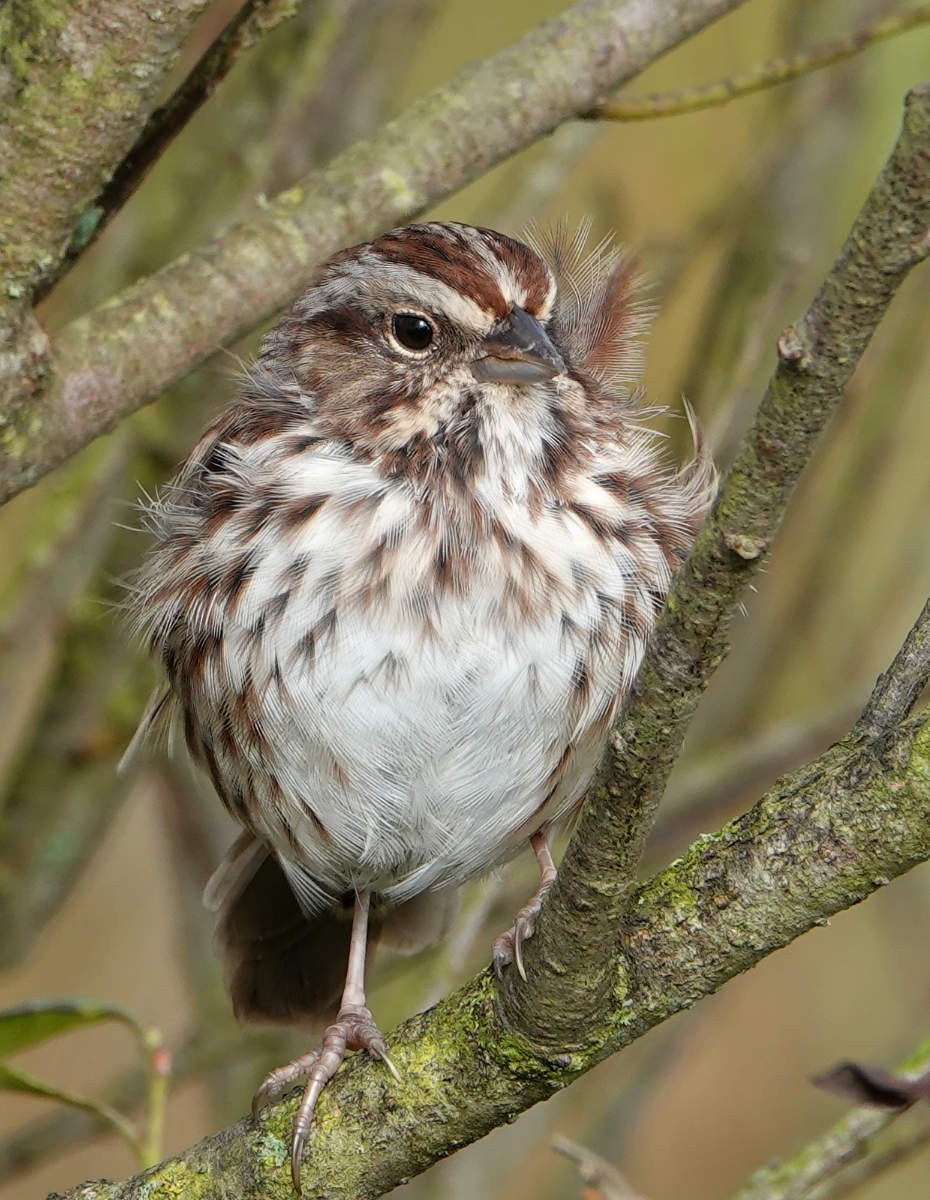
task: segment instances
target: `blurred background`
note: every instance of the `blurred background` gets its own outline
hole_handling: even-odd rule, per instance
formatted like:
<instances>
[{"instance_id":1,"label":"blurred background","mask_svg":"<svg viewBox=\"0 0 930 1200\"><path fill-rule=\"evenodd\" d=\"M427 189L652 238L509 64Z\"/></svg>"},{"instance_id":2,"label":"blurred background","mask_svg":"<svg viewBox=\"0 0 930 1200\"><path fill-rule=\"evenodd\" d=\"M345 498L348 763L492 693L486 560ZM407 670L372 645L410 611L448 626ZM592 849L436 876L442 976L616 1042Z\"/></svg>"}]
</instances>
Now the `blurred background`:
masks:
<instances>
[{"instance_id":1,"label":"blurred background","mask_svg":"<svg viewBox=\"0 0 930 1200\"><path fill-rule=\"evenodd\" d=\"M145 549L133 501L168 477L212 412L233 393L235 361L222 353L187 381L0 512L0 835L0 1008L39 997L85 995L126 1006L163 1031L177 1058L164 1149L172 1153L243 1114L264 1071L308 1047L307 1033L237 1028L222 987L199 892L231 834L214 796L179 763L153 762L126 779L114 773L155 676L122 624L119 584ZM702 113L634 124L573 122L442 205L433 215L519 231L527 224L591 218L595 237L611 232L635 248L658 313L647 344L646 395L681 412L681 395L692 403L724 468L764 389L779 331L807 305L896 137L905 89L930 75L930 29L919 29L802 81ZM617 1165L649 1200L728 1198L764 1161L790 1153L843 1114L843 1103L811 1087L807 1077L845 1056L892 1066L926 1035L930 1021L930 870L925 866L809 935L594 1071L566 1092L407 1185L403 1195L563 1200L584 1194L574 1166L550 1148L553 1135L568 1135ZM749 805L777 775L814 755L846 730L930 591L930 275L915 271L876 337L798 494L774 555L735 628L733 651L708 692L662 811L644 874L671 860L696 836ZM491 53L562 7L559 1L312 0L239 63L96 245L45 302L41 319L53 329L250 209L466 63ZM631 95L712 80L852 28L902 4L838 0L755 0L654 66L628 89ZM124 1144L35 1099L0 1094L0 1196L14 1200L135 1169ZM531 889L532 865L521 858L496 879L472 884L450 943L412 961L379 957L369 996L385 1029L486 965L490 943ZM125 1030L100 1027L25 1053L16 1063L72 1090L126 1101L140 1092L137 1055ZM903 1200L930 1195L930 1151L865 1187L870 1200ZM188 68L238 5L223 0L212 7L189 50ZM666 422L674 449L686 453L685 422Z\"/></svg>"}]
</instances>

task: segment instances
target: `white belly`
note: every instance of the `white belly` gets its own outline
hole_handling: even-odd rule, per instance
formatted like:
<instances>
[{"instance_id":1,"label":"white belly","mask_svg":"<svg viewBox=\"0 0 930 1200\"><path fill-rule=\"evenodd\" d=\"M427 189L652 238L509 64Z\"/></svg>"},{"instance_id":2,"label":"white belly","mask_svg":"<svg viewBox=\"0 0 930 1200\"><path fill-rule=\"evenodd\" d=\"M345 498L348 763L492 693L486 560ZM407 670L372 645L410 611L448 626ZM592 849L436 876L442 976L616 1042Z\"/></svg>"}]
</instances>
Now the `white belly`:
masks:
<instances>
[{"instance_id":1,"label":"white belly","mask_svg":"<svg viewBox=\"0 0 930 1200\"><path fill-rule=\"evenodd\" d=\"M262 561L233 602L199 614L204 625L224 630L220 658L204 670L197 714L222 795L257 834L275 848L308 908L352 888L371 888L395 903L430 887L455 884L509 856L539 825L569 808L583 793L620 694L628 688L638 668L654 605L646 584L665 585L668 568L649 540L632 549L597 535L570 513L556 506L530 515L524 506L500 507L494 517L507 536L465 544L459 569L445 588L436 576L437 530L412 518L414 499L390 494L370 509L329 505L292 540L261 543ZM390 545L373 569L367 554L384 537ZM204 557L225 552L215 544L203 546ZM292 570L296 552L305 565L298 575ZM643 574L651 555L656 571Z\"/></svg>"}]
</instances>

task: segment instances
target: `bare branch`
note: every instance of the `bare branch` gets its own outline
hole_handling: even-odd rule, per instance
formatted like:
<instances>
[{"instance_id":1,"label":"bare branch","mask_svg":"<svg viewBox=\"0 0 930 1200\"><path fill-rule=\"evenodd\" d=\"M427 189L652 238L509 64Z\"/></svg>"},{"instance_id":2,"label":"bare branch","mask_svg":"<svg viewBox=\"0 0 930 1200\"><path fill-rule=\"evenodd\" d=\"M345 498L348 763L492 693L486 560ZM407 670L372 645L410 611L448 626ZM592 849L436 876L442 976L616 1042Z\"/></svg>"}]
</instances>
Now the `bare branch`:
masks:
<instances>
[{"instance_id":1,"label":"bare branch","mask_svg":"<svg viewBox=\"0 0 930 1200\"><path fill-rule=\"evenodd\" d=\"M910 714L921 693L930 681L930 600L928 600L904 644L887 672L883 673L860 719L859 728L864 735L876 738Z\"/></svg>"},{"instance_id":2,"label":"bare branch","mask_svg":"<svg viewBox=\"0 0 930 1200\"><path fill-rule=\"evenodd\" d=\"M84 213L132 143L156 103L160 89L199 13L207 6L207 0L168 0L143 15L135 0L102 0L93 4L27 2L0 6L0 43L5 47L0 113L0 198L3 294L0 298L0 345L6 344L8 359L0 362L7 376L0 379L0 395L11 394L14 406L24 403L40 384L38 360L24 374L22 353L16 353L16 342L26 336L22 326L32 297L39 285L54 273Z\"/></svg>"},{"instance_id":3,"label":"bare branch","mask_svg":"<svg viewBox=\"0 0 930 1200\"><path fill-rule=\"evenodd\" d=\"M889 1145L878 1151L869 1151L866 1156L848 1167L837 1176L819 1188L816 1200L837 1200L851 1195L864 1185L907 1161L916 1154L926 1150L930 1142L930 1124L924 1123L922 1127L895 1140Z\"/></svg>"},{"instance_id":4,"label":"bare branch","mask_svg":"<svg viewBox=\"0 0 930 1200\"><path fill-rule=\"evenodd\" d=\"M579 1176L586 1187L597 1192L602 1200L647 1200L640 1193L636 1192L622 1174L606 1160L586 1147L564 1136L557 1136L552 1143L553 1149L567 1157L577 1164Z\"/></svg>"},{"instance_id":5,"label":"bare branch","mask_svg":"<svg viewBox=\"0 0 930 1200\"><path fill-rule=\"evenodd\" d=\"M610 100L585 116L591 120L638 121L683 114L723 105L734 99L794 80L848 59L883 41L930 22L930 3L912 9L886 16L845 36L818 44L789 57L772 59L744 72L710 84L674 90L641 97L622 97Z\"/></svg>"},{"instance_id":6,"label":"bare branch","mask_svg":"<svg viewBox=\"0 0 930 1200\"><path fill-rule=\"evenodd\" d=\"M167 101L153 112L98 196L81 217L86 229L79 239L72 239L57 271L43 280L35 293L36 299L41 298L54 284L70 263L91 245L140 184L163 152L201 106L207 101L238 59L276 25L294 15L297 0L247 0L203 54L188 76Z\"/></svg>"}]
</instances>

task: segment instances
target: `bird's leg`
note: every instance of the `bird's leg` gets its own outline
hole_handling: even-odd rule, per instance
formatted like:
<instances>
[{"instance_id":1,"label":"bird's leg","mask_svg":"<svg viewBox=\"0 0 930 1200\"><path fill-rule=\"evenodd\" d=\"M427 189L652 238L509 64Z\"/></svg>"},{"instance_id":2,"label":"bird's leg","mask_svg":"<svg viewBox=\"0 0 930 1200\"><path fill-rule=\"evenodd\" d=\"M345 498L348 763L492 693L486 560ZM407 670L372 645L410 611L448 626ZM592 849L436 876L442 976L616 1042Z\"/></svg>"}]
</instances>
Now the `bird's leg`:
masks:
<instances>
[{"instance_id":1,"label":"bird's leg","mask_svg":"<svg viewBox=\"0 0 930 1200\"><path fill-rule=\"evenodd\" d=\"M326 1029L320 1047L271 1072L259 1088L253 1101L253 1115L297 1080L306 1079L307 1083L293 1123L291 1158L292 1177L296 1191L300 1193L299 1173L303 1150L312 1122L317 1101L323 1089L342 1063L348 1050L365 1050L372 1056L384 1062L396 1078L397 1072L387 1055L383 1038L366 1003L365 986L365 968L370 894L366 891L356 895L346 977L339 1011L335 1021Z\"/></svg>"},{"instance_id":2,"label":"bird's leg","mask_svg":"<svg viewBox=\"0 0 930 1200\"><path fill-rule=\"evenodd\" d=\"M548 843L548 826L544 826L529 839L536 857L540 872L540 882L536 891L530 899L519 911L511 928L497 937L492 944L492 959L495 972L500 979L505 966L513 961L521 978L526 979L521 947L525 939L532 938L543 898L555 882L557 872Z\"/></svg>"}]
</instances>

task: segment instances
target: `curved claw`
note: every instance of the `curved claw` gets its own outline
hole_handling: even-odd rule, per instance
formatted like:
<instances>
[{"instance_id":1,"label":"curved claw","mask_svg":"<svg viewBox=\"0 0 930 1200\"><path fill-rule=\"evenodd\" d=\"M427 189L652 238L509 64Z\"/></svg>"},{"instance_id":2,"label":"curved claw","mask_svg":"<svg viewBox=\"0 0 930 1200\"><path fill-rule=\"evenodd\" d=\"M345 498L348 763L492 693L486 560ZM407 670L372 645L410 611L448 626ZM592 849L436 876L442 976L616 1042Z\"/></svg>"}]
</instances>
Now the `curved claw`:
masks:
<instances>
[{"instance_id":1,"label":"curved claw","mask_svg":"<svg viewBox=\"0 0 930 1200\"><path fill-rule=\"evenodd\" d=\"M524 964L522 950L524 935L524 927L529 922L524 922L518 917L514 929L514 964L522 980L526 982L527 976ZM530 936L533 931L529 931Z\"/></svg>"},{"instance_id":2,"label":"curved claw","mask_svg":"<svg viewBox=\"0 0 930 1200\"><path fill-rule=\"evenodd\" d=\"M527 904L517 913L514 924L511 928L494 939L492 946L492 961L497 979L502 980L505 966L513 963L521 979L526 982L527 976L523 956L523 943L534 936L537 917L541 909L543 898L552 886L552 879L544 879L537 891Z\"/></svg>"},{"instance_id":3,"label":"curved claw","mask_svg":"<svg viewBox=\"0 0 930 1200\"><path fill-rule=\"evenodd\" d=\"M292 1180L295 1192L299 1196L303 1195L300 1180L300 1172L303 1153L306 1141L306 1134L299 1134L295 1133L292 1142L290 1162Z\"/></svg>"},{"instance_id":4,"label":"curved claw","mask_svg":"<svg viewBox=\"0 0 930 1200\"><path fill-rule=\"evenodd\" d=\"M320 1048L272 1072L261 1085L253 1102L253 1111L257 1111L271 1098L275 1097L296 1079L310 1076L293 1120L291 1151L291 1175L296 1192L300 1194L300 1170L302 1158L312 1125L317 1102L325 1087L344 1060L347 1050L363 1050L384 1062L395 1079L400 1079L399 1073L387 1054L384 1041L367 1007L363 1005L344 1005L335 1022L326 1029Z\"/></svg>"},{"instance_id":5,"label":"curved claw","mask_svg":"<svg viewBox=\"0 0 930 1200\"><path fill-rule=\"evenodd\" d=\"M380 1055L380 1059L387 1067L396 1082L401 1082L401 1075L395 1065L385 1051L382 1051Z\"/></svg>"}]
</instances>

